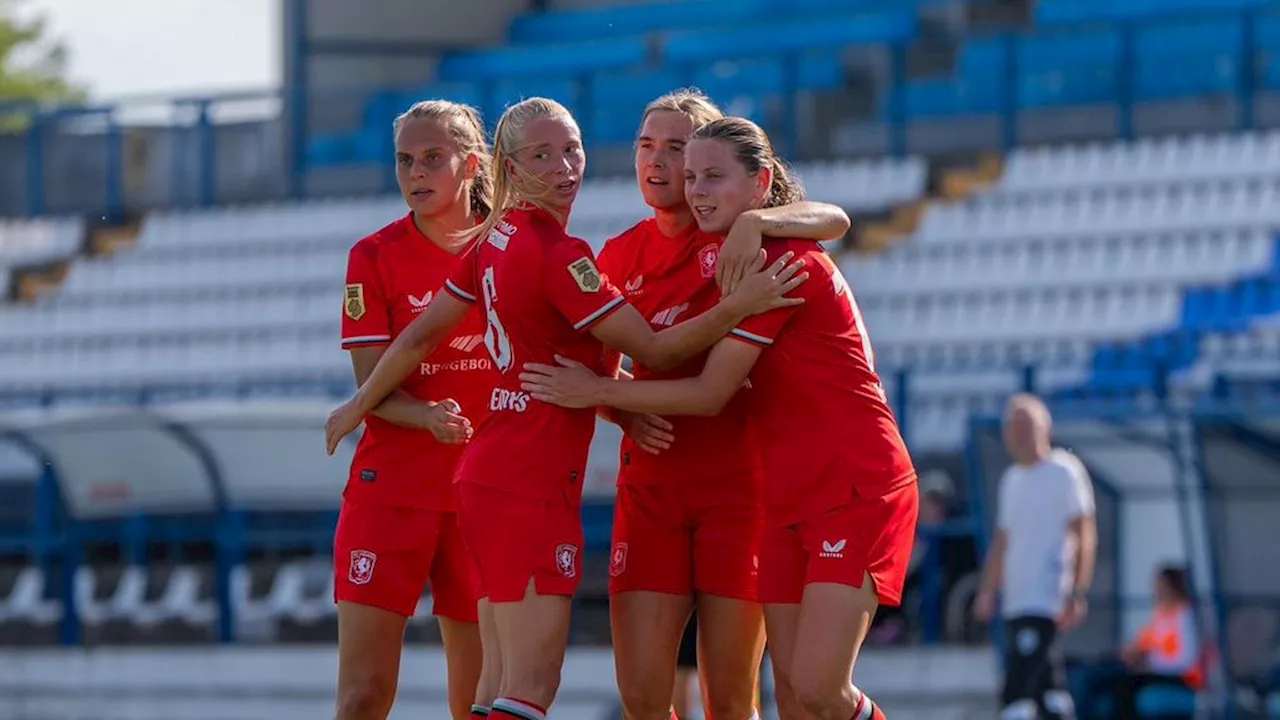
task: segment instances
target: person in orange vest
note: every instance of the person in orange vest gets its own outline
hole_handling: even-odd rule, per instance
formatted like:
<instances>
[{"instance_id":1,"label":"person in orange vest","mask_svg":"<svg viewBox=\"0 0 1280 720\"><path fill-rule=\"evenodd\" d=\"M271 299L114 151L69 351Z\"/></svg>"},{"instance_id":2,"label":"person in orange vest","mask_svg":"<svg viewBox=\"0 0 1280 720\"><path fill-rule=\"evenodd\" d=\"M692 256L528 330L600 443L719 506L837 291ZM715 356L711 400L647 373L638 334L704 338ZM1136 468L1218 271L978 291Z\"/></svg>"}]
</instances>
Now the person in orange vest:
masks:
<instances>
[{"instance_id":1,"label":"person in orange vest","mask_svg":"<svg viewBox=\"0 0 1280 720\"><path fill-rule=\"evenodd\" d=\"M1198 691L1204 687L1204 672L1199 634L1185 568L1168 565L1158 571L1155 582L1156 606L1151 617L1132 642L1120 653L1128 673L1118 678L1114 687L1118 720L1136 720L1135 698L1141 689L1153 685L1171 685Z\"/></svg>"}]
</instances>

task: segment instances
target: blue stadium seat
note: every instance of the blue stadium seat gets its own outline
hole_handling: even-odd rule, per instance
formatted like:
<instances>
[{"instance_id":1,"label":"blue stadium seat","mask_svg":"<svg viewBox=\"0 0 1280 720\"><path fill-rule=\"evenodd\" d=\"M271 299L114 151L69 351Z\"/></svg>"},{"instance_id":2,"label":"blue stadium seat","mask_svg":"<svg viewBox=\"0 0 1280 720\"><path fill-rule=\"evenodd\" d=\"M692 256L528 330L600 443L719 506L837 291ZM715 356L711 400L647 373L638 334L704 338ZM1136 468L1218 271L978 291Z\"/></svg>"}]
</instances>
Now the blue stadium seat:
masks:
<instances>
[{"instance_id":1,"label":"blue stadium seat","mask_svg":"<svg viewBox=\"0 0 1280 720\"><path fill-rule=\"evenodd\" d=\"M493 79L519 77L533 77L593 72L599 70L640 65L649 59L649 44L645 38L623 38L611 40L535 46L512 46L485 50L448 53L441 59L438 71L440 79L447 82L468 82L480 79Z\"/></svg>"},{"instance_id":2,"label":"blue stadium seat","mask_svg":"<svg viewBox=\"0 0 1280 720\"><path fill-rule=\"evenodd\" d=\"M1274 4L1274 0L1040 0L1036 7L1035 18L1038 25L1060 25L1090 22L1132 20L1201 13L1245 10Z\"/></svg>"},{"instance_id":3,"label":"blue stadium seat","mask_svg":"<svg viewBox=\"0 0 1280 720\"><path fill-rule=\"evenodd\" d=\"M1017 47L1019 75L1018 99L1021 106L1030 108L1092 104L1111 101L1116 97L1119 38L1113 30L1022 38Z\"/></svg>"},{"instance_id":4,"label":"blue stadium seat","mask_svg":"<svg viewBox=\"0 0 1280 720\"><path fill-rule=\"evenodd\" d=\"M1136 59L1135 95L1137 99L1160 99L1198 96L1232 91L1238 86L1243 60L1243 22L1237 18L1211 21L1183 22L1142 28L1136 33L1134 50ZM1170 67L1177 67L1177 72L1170 72Z\"/></svg>"},{"instance_id":5,"label":"blue stadium seat","mask_svg":"<svg viewBox=\"0 0 1280 720\"><path fill-rule=\"evenodd\" d=\"M1192 718L1196 712L1196 694L1190 689L1167 686L1148 686L1139 691L1134 699L1139 716L1145 718L1160 718L1181 717Z\"/></svg>"},{"instance_id":6,"label":"blue stadium seat","mask_svg":"<svg viewBox=\"0 0 1280 720\"><path fill-rule=\"evenodd\" d=\"M527 14L516 17L510 28L509 38L516 43L542 43L548 38L577 39L596 39L608 36L624 36L699 26L725 24L738 20L756 18L774 4L774 0L737 0L731 4L713 0L686 0L682 2L668 1L628 5L596 7Z\"/></svg>"},{"instance_id":7,"label":"blue stadium seat","mask_svg":"<svg viewBox=\"0 0 1280 720\"><path fill-rule=\"evenodd\" d=\"M580 92L579 83L571 79L551 79L523 80L499 81L494 87L493 95L484 108L484 115L494 124L507 107L529 97L546 97L557 101L564 105L574 114L578 114Z\"/></svg>"},{"instance_id":8,"label":"blue stadium seat","mask_svg":"<svg viewBox=\"0 0 1280 720\"><path fill-rule=\"evenodd\" d=\"M669 68L660 68L655 70L595 73L588 84L592 104L592 127L584 128L596 141L610 143L629 142L635 138L639 120L645 106L656 97L688 84L680 74Z\"/></svg>"},{"instance_id":9,"label":"blue stadium seat","mask_svg":"<svg viewBox=\"0 0 1280 720\"><path fill-rule=\"evenodd\" d=\"M843 14L826 17L821 16L769 21L730 29L698 32L691 31L671 35L666 41L663 56L666 60L677 63L697 63L769 53L802 52L823 48L834 48L844 46L904 42L914 35L916 24L915 14L906 10L873 14Z\"/></svg>"}]
</instances>

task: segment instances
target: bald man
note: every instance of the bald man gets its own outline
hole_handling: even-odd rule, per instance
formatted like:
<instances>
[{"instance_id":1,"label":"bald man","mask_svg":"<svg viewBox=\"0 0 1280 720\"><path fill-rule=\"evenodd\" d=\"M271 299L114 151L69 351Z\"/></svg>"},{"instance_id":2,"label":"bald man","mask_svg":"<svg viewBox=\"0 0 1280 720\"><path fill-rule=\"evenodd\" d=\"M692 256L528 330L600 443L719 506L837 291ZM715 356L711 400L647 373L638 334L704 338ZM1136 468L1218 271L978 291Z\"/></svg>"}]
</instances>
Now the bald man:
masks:
<instances>
[{"instance_id":1,"label":"bald man","mask_svg":"<svg viewBox=\"0 0 1280 720\"><path fill-rule=\"evenodd\" d=\"M1086 598L1096 558L1096 536L1092 485L1083 464L1074 455L1051 445L1051 417L1045 405L1035 396L1023 394L1010 399L1003 423L1005 444L1014 462L1002 476L998 492L997 525L987 558L981 587L974 605L975 615L984 622L994 617L998 596L1002 615L1006 622L1005 679L1002 695L1003 720L1068 720L1075 717L1073 703L1066 689L1065 674L1058 645L1058 633L1081 623L1087 611Z\"/></svg>"}]
</instances>

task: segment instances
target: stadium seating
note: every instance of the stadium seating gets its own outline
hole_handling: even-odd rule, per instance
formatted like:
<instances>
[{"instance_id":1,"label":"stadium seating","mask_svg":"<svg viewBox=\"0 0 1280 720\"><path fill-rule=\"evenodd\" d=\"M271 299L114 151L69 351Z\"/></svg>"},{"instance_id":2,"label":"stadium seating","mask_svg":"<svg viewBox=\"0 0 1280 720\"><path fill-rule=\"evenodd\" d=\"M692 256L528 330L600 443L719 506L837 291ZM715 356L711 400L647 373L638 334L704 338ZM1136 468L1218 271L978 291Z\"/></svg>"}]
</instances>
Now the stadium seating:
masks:
<instances>
[{"instance_id":1,"label":"stadium seating","mask_svg":"<svg viewBox=\"0 0 1280 720\"><path fill-rule=\"evenodd\" d=\"M8 296L11 291L12 271L31 266L37 266L69 258L79 252L83 239L84 222L73 219L38 219L40 220L0 221L0 297Z\"/></svg>"},{"instance_id":2,"label":"stadium seating","mask_svg":"<svg viewBox=\"0 0 1280 720\"><path fill-rule=\"evenodd\" d=\"M0 309L0 388L38 393L53 389L134 388L159 385L301 382L347 384L349 376L348 362L337 346L339 315L335 310L333 289L342 283L347 252L354 240L399 216L404 211L397 197L370 201L335 201L250 209L230 208L192 214L155 214L147 220L135 250L74 263L61 289L37 306ZM918 160L838 163L801 168L816 197L854 209L881 208L919 196L925 180L924 164ZM605 239L626 229L647 213L631 178L588 184L570 228L599 249Z\"/></svg>"},{"instance_id":3,"label":"stadium seating","mask_svg":"<svg viewBox=\"0 0 1280 720\"><path fill-rule=\"evenodd\" d=\"M311 139L308 160L317 166L376 161L386 157L390 124L396 113L416 100L437 96L476 105L492 123L506 106L524 97L538 95L560 100L578 116L589 143L625 143L633 140L640 111L652 98L681 86L696 85L734 112L763 120L759 109L767 99L783 97L792 89L813 92L836 91L845 84L843 49L904 43L917 34L916 6L927 2L885 3L880 0L808 0L801 2L746 0L730 4L694 0L676 3L662 2L519 15L510 26L511 43L502 47L446 53L439 66L437 82L404 92L378 92L368 100L360 127Z\"/></svg>"}]
</instances>

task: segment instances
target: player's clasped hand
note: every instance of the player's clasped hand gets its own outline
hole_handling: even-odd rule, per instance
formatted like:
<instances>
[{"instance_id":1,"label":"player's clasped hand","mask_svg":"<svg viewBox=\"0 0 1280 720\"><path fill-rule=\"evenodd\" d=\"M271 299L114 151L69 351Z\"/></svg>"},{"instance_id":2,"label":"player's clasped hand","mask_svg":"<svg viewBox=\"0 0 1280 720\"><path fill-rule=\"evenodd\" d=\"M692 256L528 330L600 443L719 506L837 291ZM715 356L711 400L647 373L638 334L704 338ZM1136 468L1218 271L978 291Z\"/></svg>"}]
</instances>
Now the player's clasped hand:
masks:
<instances>
[{"instance_id":1,"label":"player's clasped hand","mask_svg":"<svg viewBox=\"0 0 1280 720\"><path fill-rule=\"evenodd\" d=\"M442 400L431 405L424 413L421 428L430 431L437 440L443 444L464 444L471 438L473 431L470 420L461 414L461 406L452 398Z\"/></svg>"},{"instance_id":2,"label":"player's clasped hand","mask_svg":"<svg viewBox=\"0 0 1280 720\"><path fill-rule=\"evenodd\" d=\"M327 454L333 455L339 442L358 427L363 422L363 414L359 412L353 400L348 400L332 412L326 422L325 428Z\"/></svg>"},{"instance_id":3,"label":"player's clasped hand","mask_svg":"<svg viewBox=\"0 0 1280 720\"><path fill-rule=\"evenodd\" d=\"M557 365L548 365L540 363L525 363L524 372L519 375L523 390L529 393L534 399L563 407L579 409L598 406L595 389L601 378L581 363L556 355Z\"/></svg>"},{"instance_id":4,"label":"player's clasped hand","mask_svg":"<svg viewBox=\"0 0 1280 720\"><path fill-rule=\"evenodd\" d=\"M765 269L766 253L761 249L747 276L722 300L741 310L744 315L760 314L773 309L803 304L804 298L793 298L785 296L808 280L809 272L799 272L806 266L803 259L791 262L795 252L788 251Z\"/></svg>"},{"instance_id":5,"label":"player's clasped hand","mask_svg":"<svg viewBox=\"0 0 1280 720\"><path fill-rule=\"evenodd\" d=\"M670 448L675 439L673 432L674 426L667 419L651 414L620 412L621 425L625 433L645 452L656 455L662 451Z\"/></svg>"}]
</instances>

